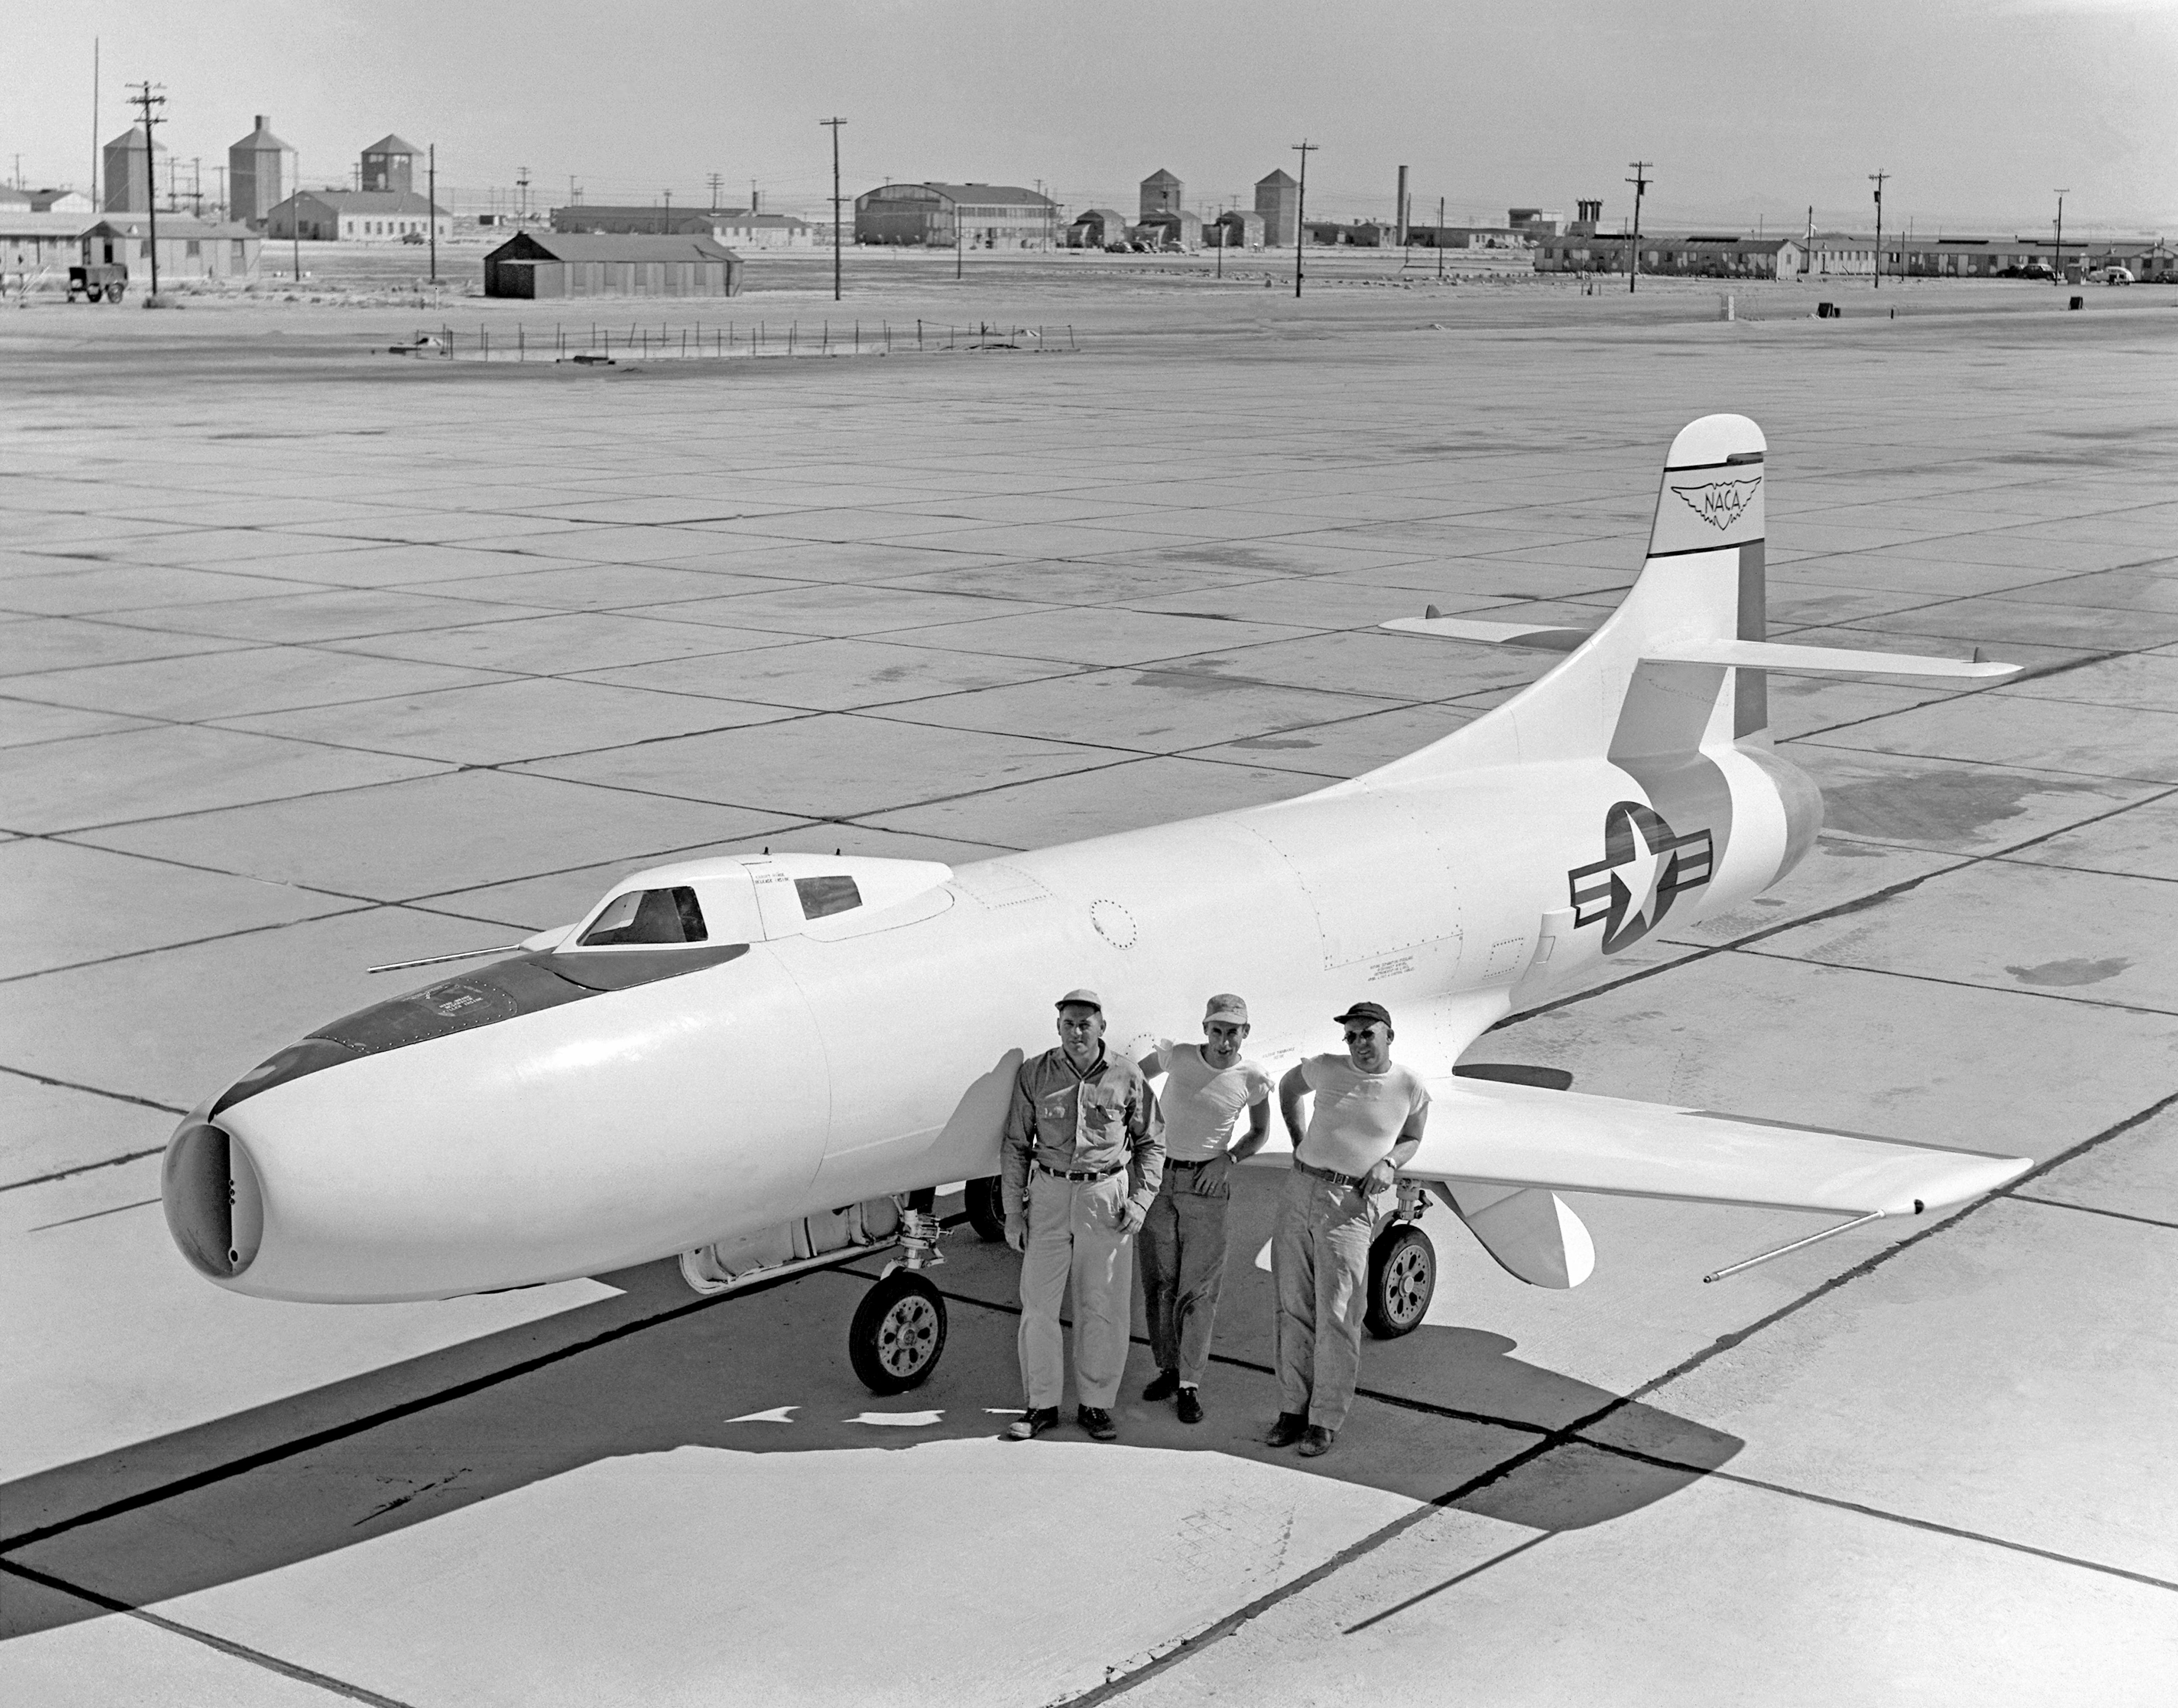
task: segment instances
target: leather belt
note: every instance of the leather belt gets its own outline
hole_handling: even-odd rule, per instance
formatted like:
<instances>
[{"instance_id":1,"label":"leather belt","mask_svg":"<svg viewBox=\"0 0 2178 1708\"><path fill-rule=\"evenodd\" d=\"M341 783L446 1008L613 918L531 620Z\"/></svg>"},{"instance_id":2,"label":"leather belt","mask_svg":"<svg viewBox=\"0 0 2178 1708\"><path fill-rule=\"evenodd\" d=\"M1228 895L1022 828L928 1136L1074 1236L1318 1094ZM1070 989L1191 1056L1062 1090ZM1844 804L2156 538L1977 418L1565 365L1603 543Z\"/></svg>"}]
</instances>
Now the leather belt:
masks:
<instances>
[{"instance_id":1,"label":"leather belt","mask_svg":"<svg viewBox=\"0 0 2178 1708\"><path fill-rule=\"evenodd\" d=\"M1354 1176L1308 1164L1296 1157L1292 1165L1295 1169L1344 1189L1356 1189L1361 1186L1366 1176Z\"/></svg>"},{"instance_id":2,"label":"leather belt","mask_svg":"<svg viewBox=\"0 0 2178 1708\"><path fill-rule=\"evenodd\" d=\"M1168 1169L1199 1169L1218 1158L1213 1158L1190 1159L1174 1158L1168 1156L1166 1159L1166 1166Z\"/></svg>"},{"instance_id":3,"label":"leather belt","mask_svg":"<svg viewBox=\"0 0 2178 1708\"><path fill-rule=\"evenodd\" d=\"M1096 1182L1110 1178L1124 1170L1127 1165L1123 1162L1099 1170L1063 1170L1053 1169L1039 1162L1034 1166L1047 1176L1077 1183Z\"/></svg>"}]
</instances>

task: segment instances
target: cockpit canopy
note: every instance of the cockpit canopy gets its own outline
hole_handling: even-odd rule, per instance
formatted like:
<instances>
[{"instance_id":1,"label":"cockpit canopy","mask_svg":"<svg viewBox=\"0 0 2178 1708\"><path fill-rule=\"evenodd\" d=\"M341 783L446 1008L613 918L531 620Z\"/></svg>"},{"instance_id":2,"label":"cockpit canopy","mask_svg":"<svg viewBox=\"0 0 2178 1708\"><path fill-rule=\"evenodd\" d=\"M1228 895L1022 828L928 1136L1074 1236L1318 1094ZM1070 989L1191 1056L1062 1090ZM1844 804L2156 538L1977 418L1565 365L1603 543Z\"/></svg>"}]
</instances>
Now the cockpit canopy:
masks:
<instances>
[{"instance_id":1,"label":"cockpit canopy","mask_svg":"<svg viewBox=\"0 0 2178 1708\"><path fill-rule=\"evenodd\" d=\"M639 872L622 880L583 919L527 939L525 949L572 954L773 940L800 934L813 922L858 910L884 909L950 881L951 869L939 862L785 853L693 861Z\"/></svg>"}]
</instances>

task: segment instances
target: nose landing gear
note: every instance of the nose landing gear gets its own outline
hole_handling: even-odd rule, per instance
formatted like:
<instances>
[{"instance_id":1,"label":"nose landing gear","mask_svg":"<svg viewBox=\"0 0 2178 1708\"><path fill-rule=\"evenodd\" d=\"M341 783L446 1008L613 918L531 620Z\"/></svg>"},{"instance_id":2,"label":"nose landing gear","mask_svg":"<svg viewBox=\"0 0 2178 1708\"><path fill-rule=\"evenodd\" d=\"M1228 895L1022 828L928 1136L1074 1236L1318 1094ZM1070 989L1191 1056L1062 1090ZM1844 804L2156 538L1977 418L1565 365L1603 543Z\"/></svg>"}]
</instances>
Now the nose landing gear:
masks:
<instances>
[{"instance_id":1,"label":"nose landing gear","mask_svg":"<svg viewBox=\"0 0 2178 1708\"><path fill-rule=\"evenodd\" d=\"M911 1389L928 1379L942 1355L949 1328L944 1298L922 1272L943 1265L945 1260L939 1246L944 1226L934 1213L935 1189L923 1189L901 1196L898 1235L900 1253L865 1295L853 1317L849 1333L849 1360L858 1378L875 1394L894 1394Z\"/></svg>"},{"instance_id":2,"label":"nose landing gear","mask_svg":"<svg viewBox=\"0 0 2178 1708\"><path fill-rule=\"evenodd\" d=\"M942 1356L948 1329L945 1302L937 1289L918 1269L895 1267L867 1291L856 1311L849 1332L849 1358L857 1377L873 1393L886 1396L906 1391L927 1381Z\"/></svg>"}]
</instances>

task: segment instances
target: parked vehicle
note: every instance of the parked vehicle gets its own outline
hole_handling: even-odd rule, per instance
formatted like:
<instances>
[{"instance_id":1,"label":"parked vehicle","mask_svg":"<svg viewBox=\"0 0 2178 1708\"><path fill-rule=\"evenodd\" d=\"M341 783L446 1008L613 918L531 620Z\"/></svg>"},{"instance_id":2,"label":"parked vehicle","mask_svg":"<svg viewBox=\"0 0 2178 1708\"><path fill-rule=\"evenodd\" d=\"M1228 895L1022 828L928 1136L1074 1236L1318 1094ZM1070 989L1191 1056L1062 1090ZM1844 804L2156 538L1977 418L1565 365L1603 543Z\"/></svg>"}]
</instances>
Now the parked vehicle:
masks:
<instances>
[{"instance_id":1,"label":"parked vehicle","mask_svg":"<svg viewBox=\"0 0 2178 1708\"><path fill-rule=\"evenodd\" d=\"M400 239L402 244L423 247L428 240L423 233L411 231L402 234Z\"/></svg>"},{"instance_id":2,"label":"parked vehicle","mask_svg":"<svg viewBox=\"0 0 2178 1708\"><path fill-rule=\"evenodd\" d=\"M72 266L68 270L68 302L74 302L79 293L87 302L96 304L103 300L118 304L125 293L129 268L120 262Z\"/></svg>"}]
</instances>

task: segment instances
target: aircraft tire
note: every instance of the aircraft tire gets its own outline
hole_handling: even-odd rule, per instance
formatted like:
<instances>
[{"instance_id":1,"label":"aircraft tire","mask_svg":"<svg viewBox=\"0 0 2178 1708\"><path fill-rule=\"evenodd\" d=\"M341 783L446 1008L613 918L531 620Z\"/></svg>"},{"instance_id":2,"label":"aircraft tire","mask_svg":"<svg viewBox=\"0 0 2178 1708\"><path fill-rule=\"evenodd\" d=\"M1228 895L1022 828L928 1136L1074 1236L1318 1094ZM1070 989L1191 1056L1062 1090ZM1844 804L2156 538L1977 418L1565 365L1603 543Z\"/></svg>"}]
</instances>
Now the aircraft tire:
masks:
<instances>
[{"instance_id":1,"label":"aircraft tire","mask_svg":"<svg viewBox=\"0 0 2178 1708\"><path fill-rule=\"evenodd\" d=\"M946 1303L933 1284L917 1272L901 1269L882 1278L869 1289L854 1315L849 1333L849 1358L857 1377L873 1393L886 1395L905 1392L922 1383L937 1367L947 1338Z\"/></svg>"},{"instance_id":2,"label":"aircraft tire","mask_svg":"<svg viewBox=\"0 0 2178 1708\"><path fill-rule=\"evenodd\" d=\"M1004 1240L1005 1230L999 1176L967 1181L964 1195L966 1212L973 1230L986 1242L996 1243Z\"/></svg>"},{"instance_id":3,"label":"aircraft tire","mask_svg":"<svg viewBox=\"0 0 2178 1708\"><path fill-rule=\"evenodd\" d=\"M1401 1338L1421 1324L1433 1296L1436 1274L1436 1253L1428 1235L1412 1223L1399 1223L1386 1229L1371 1245L1365 1325L1376 1338Z\"/></svg>"}]
</instances>

